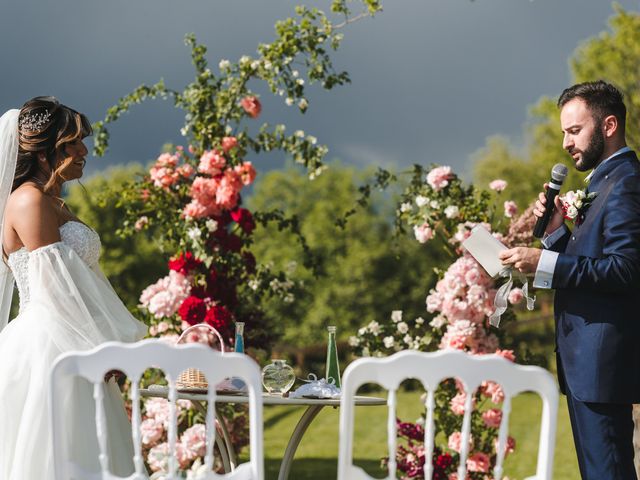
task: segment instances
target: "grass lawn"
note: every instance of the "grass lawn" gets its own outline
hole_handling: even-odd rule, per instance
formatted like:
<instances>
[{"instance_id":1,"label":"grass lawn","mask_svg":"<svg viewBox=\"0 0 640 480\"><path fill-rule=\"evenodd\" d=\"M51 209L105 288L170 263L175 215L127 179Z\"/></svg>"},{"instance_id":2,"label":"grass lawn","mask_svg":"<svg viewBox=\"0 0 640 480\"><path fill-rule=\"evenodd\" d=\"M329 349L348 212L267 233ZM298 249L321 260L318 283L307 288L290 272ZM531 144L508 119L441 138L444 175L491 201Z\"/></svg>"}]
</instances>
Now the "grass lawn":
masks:
<instances>
[{"instance_id":1,"label":"grass lawn","mask_svg":"<svg viewBox=\"0 0 640 480\"><path fill-rule=\"evenodd\" d=\"M305 435L298 449L289 478L293 480L327 480L336 478L337 465L339 409L325 408L316 418ZM535 394L524 394L513 399L510 420L510 433L516 440L516 452L505 461L505 473L511 480L522 479L535 473L541 400ZM356 462L377 478L383 478L385 472L380 469L379 461L386 453L386 406L374 407L357 407L356 412L356 430L354 456ZM304 409L278 406L269 406L264 408L265 424L265 464L268 480L277 480L279 465L289 437ZM560 401L554 465L554 478L565 480L579 480L579 476L576 456L573 444L565 398L561 397ZM421 409L418 394L409 392L398 392L398 414L400 418L412 421L418 417Z\"/></svg>"}]
</instances>

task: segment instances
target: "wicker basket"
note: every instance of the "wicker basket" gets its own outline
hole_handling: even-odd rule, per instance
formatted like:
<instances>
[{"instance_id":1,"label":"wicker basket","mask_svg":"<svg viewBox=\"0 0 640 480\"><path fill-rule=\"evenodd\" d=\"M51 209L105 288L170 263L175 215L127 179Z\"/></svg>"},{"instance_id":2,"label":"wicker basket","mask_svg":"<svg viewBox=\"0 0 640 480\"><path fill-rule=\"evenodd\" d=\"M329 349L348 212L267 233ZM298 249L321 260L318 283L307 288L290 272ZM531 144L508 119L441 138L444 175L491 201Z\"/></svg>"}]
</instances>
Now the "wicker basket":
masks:
<instances>
[{"instance_id":1,"label":"wicker basket","mask_svg":"<svg viewBox=\"0 0 640 480\"><path fill-rule=\"evenodd\" d=\"M187 389L191 390L194 389L205 390L208 388L208 384L205 375L200 371L194 368L190 368L181 373L181 374L176 382L177 389ZM178 339L177 344L180 343L188 332L194 329L203 327L209 329L211 333L213 333L217 339L220 345L220 349L221 353L224 353L224 343L222 337L216 329L207 324L197 324L188 328L182 333Z\"/></svg>"}]
</instances>

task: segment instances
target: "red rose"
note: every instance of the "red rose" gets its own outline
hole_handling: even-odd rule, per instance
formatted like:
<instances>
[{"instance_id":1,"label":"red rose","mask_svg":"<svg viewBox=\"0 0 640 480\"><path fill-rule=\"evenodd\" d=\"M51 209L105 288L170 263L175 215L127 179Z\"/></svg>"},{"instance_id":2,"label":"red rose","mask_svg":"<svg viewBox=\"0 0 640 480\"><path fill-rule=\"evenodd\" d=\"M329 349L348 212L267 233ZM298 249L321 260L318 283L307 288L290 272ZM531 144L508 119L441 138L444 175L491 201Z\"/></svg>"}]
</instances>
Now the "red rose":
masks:
<instances>
[{"instance_id":1,"label":"red rose","mask_svg":"<svg viewBox=\"0 0 640 480\"><path fill-rule=\"evenodd\" d=\"M170 270L176 271L184 275L187 275L202 264L202 262L195 258L191 252L186 252L181 254L177 257L170 259L168 265Z\"/></svg>"},{"instance_id":2,"label":"red rose","mask_svg":"<svg viewBox=\"0 0 640 480\"><path fill-rule=\"evenodd\" d=\"M225 306L217 305L210 308L206 313L205 322L217 330L222 333L230 330L230 326L233 321L233 316Z\"/></svg>"},{"instance_id":3,"label":"red rose","mask_svg":"<svg viewBox=\"0 0 640 480\"><path fill-rule=\"evenodd\" d=\"M244 233L249 234L255 229L256 225L251 213L249 210L242 208L237 208L230 213L230 214L233 221L239 224Z\"/></svg>"},{"instance_id":4,"label":"red rose","mask_svg":"<svg viewBox=\"0 0 640 480\"><path fill-rule=\"evenodd\" d=\"M178 313L182 319L192 325L200 323L205 320L206 310L206 306L204 300L195 296L191 295L184 300L178 310Z\"/></svg>"},{"instance_id":5,"label":"red rose","mask_svg":"<svg viewBox=\"0 0 640 480\"><path fill-rule=\"evenodd\" d=\"M254 96L247 96L242 99L240 103L242 107L249 116L253 118L257 118L260 114L262 109L260 101Z\"/></svg>"}]
</instances>

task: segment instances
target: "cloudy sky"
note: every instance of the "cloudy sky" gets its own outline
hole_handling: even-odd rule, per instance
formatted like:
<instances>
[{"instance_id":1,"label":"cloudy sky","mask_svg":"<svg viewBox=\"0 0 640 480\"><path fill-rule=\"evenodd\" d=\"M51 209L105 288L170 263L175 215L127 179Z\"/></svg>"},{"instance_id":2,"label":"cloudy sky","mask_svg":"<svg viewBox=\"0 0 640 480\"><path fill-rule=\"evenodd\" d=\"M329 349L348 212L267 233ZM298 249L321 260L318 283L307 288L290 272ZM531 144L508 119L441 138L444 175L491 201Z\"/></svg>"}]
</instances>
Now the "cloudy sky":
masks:
<instances>
[{"instance_id":1,"label":"cloudy sky","mask_svg":"<svg viewBox=\"0 0 640 480\"><path fill-rule=\"evenodd\" d=\"M346 27L344 45L335 56L336 67L350 71L352 84L330 92L315 90L310 96L310 108L305 116L264 94L262 120L306 131L330 147L329 157L354 165L404 165L433 162L452 165L459 171L469 170L469 155L483 145L486 137L497 133L511 136L517 143L528 107L543 95L555 96L571 81L567 59L581 41L606 29L612 6L604 0L383 0L384 13ZM185 32L194 32L209 48L209 61L214 68L221 58L235 59L244 54L253 54L258 43L272 40L274 21L292 14L294 6L300 3L328 10L330 1L256 0L59 0L52 2L32 0L0 0L0 111L17 107L35 95L55 95L67 104L86 113L94 121L103 117L107 108L138 85L164 79L170 88L180 89L191 80L193 72L188 51L183 42ZM153 159L164 142L180 143L181 112L158 100L139 107L112 128L111 150L105 158L89 160L88 173L95 173L108 165ZM637 11L640 6L638 0L618 0L624 8ZM274 156L262 167L282 164L282 157Z\"/></svg>"}]
</instances>

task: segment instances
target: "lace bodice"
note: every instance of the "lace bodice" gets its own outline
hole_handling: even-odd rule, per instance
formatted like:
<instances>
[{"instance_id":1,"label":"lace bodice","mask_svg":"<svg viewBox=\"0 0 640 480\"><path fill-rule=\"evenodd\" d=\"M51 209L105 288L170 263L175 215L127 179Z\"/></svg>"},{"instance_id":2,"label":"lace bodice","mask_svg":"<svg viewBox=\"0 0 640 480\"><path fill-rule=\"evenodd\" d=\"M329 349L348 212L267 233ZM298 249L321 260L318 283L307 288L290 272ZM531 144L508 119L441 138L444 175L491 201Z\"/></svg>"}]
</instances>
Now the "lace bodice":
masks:
<instances>
[{"instance_id":1,"label":"lace bodice","mask_svg":"<svg viewBox=\"0 0 640 480\"><path fill-rule=\"evenodd\" d=\"M82 223L77 221L69 221L60 227L60 231L61 241L73 249L84 262L91 267L97 266L99 260L101 247L99 235L93 230ZM8 255L8 264L13 273L19 293L20 303L20 312L24 307L29 302L28 261L30 252L24 247Z\"/></svg>"}]
</instances>

